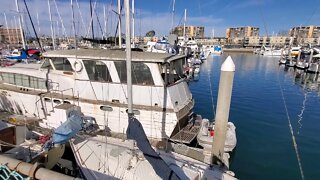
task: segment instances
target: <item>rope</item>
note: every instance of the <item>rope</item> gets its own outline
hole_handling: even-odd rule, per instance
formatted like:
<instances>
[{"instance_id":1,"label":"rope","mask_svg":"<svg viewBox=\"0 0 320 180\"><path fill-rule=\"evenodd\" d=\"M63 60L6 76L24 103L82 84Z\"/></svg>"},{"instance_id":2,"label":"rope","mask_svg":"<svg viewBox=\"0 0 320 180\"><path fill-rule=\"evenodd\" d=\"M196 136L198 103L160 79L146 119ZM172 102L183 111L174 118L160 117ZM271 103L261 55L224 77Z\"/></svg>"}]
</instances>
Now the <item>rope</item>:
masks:
<instances>
[{"instance_id":1,"label":"rope","mask_svg":"<svg viewBox=\"0 0 320 180\"><path fill-rule=\"evenodd\" d=\"M293 130L291 123L291 121L288 110L285 99L282 86L280 82L279 75L279 70L278 72L278 76L277 78L280 89L281 94L284 105L285 110L288 121L288 125L290 130L291 135L293 144L295 151L296 156L298 163L301 176L301 179L304 180L305 180L302 164L298 149L298 144L297 146L296 140L294 135Z\"/></svg>"},{"instance_id":2,"label":"rope","mask_svg":"<svg viewBox=\"0 0 320 180\"><path fill-rule=\"evenodd\" d=\"M213 97L212 84L211 83L210 72L209 74L210 69L208 72L208 76L210 89L211 100L212 106L213 115L213 119L215 119L215 109Z\"/></svg>"}]
</instances>

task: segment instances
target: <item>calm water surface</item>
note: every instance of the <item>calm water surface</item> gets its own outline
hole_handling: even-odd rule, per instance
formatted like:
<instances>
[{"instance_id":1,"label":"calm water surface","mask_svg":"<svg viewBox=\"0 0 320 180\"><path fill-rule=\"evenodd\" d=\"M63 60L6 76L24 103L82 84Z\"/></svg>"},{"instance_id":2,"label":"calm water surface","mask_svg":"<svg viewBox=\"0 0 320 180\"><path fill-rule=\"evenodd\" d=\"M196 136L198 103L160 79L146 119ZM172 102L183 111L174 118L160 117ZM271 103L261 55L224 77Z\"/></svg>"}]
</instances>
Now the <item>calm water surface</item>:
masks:
<instances>
[{"instance_id":1,"label":"calm water surface","mask_svg":"<svg viewBox=\"0 0 320 180\"><path fill-rule=\"evenodd\" d=\"M218 85L220 76L220 67L223 61L229 54L232 58L236 66L230 115L230 120L236 125L237 139L237 147L233 155L230 169L236 173L237 178L244 179L301 179L299 167L288 123L288 118L290 119L296 140L304 174L306 179L320 179L320 76L318 80L317 74L308 74L293 68L287 68L278 65L278 58L264 57L248 54L234 54L233 53L220 56L209 57L201 67L200 77L198 81L190 82L189 85L196 102L195 111L204 117L212 120L214 116L212 109L212 104L216 105ZM288 117L285 109L285 105L288 110Z\"/></svg>"}]
</instances>

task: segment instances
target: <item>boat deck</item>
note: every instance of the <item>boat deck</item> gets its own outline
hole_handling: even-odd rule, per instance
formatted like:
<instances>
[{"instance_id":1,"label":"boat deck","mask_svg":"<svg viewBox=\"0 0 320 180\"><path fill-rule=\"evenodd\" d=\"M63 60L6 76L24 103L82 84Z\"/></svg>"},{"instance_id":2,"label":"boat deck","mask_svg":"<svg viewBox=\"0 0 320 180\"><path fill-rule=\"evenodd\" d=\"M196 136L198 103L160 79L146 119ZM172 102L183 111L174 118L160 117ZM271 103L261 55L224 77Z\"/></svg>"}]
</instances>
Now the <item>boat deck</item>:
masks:
<instances>
[{"instance_id":1,"label":"boat deck","mask_svg":"<svg viewBox=\"0 0 320 180\"><path fill-rule=\"evenodd\" d=\"M194 122L195 123L190 123L182 129L176 134L172 137L169 139L175 142L177 142L189 144L195 139L199 132L201 127L201 116L198 116Z\"/></svg>"}]
</instances>

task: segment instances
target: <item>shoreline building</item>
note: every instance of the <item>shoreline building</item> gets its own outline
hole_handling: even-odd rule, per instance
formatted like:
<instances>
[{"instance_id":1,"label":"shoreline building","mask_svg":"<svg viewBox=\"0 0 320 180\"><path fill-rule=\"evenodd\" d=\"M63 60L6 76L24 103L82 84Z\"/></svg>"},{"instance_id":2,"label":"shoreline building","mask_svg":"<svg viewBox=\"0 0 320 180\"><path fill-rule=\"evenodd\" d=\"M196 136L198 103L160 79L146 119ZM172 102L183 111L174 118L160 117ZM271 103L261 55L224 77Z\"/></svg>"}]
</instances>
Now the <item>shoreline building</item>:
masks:
<instances>
[{"instance_id":1,"label":"shoreline building","mask_svg":"<svg viewBox=\"0 0 320 180\"><path fill-rule=\"evenodd\" d=\"M204 27L202 26L185 26L185 34L187 38L193 38L191 39L198 38L204 38ZM178 26L176 27L172 30L171 34L175 34L179 37L183 37L184 30L184 26Z\"/></svg>"},{"instance_id":2,"label":"shoreline building","mask_svg":"<svg viewBox=\"0 0 320 180\"><path fill-rule=\"evenodd\" d=\"M245 26L241 27L235 27L227 28L226 31L226 39L228 44L244 44L245 40L245 38L254 37L259 37L259 28L257 27L248 26Z\"/></svg>"},{"instance_id":3,"label":"shoreline building","mask_svg":"<svg viewBox=\"0 0 320 180\"><path fill-rule=\"evenodd\" d=\"M315 26L311 25L309 26L300 26L291 28L288 33L290 37L294 37L294 43L299 44L310 44L319 43L320 37L320 26Z\"/></svg>"},{"instance_id":4,"label":"shoreline building","mask_svg":"<svg viewBox=\"0 0 320 180\"><path fill-rule=\"evenodd\" d=\"M19 28L7 28L3 26L0 26L0 43L17 44L18 44L22 43L22 40L20 30Z\"/></svg>"}]
</instances>

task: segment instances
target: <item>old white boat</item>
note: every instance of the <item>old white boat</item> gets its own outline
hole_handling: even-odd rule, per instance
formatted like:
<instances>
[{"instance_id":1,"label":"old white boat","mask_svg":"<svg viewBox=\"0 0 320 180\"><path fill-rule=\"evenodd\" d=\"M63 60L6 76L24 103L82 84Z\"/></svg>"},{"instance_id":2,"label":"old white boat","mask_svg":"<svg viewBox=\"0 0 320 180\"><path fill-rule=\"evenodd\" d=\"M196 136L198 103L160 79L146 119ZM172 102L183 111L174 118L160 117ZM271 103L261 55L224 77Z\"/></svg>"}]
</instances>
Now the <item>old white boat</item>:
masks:
<instances>
[{"instance_id":1,"label":"old white boat","mask_svg":"<svg viewBox=\"0 0 320 180\"><path fill-rule=\"evenodd\" d=\"M95 117L100 128L108 127L110 131L121 133L127 128L127 95L125 51L121 50L82 49L78 50L65 50L48 52L43 54L45 61L41 64L17 64L10 67L0 68L0 109L20 114L40 117L43 121L42 126L52 128L58 127L61 123L57 122L54 124L46 122L47 117L51 115L57 105L65 103L78 104L81 108L83 113ZM159 139L172 137L181 127L187 124L194 105L192 96L183 75L183 64L186 56L155 53L139 52L132 52L132 62L133 66L132 70L133 86L134 90L133 95L134 99L133 106L135 113L137 117L145 128L146 134L149 138Z\"/></svg>"}]
</instances>

